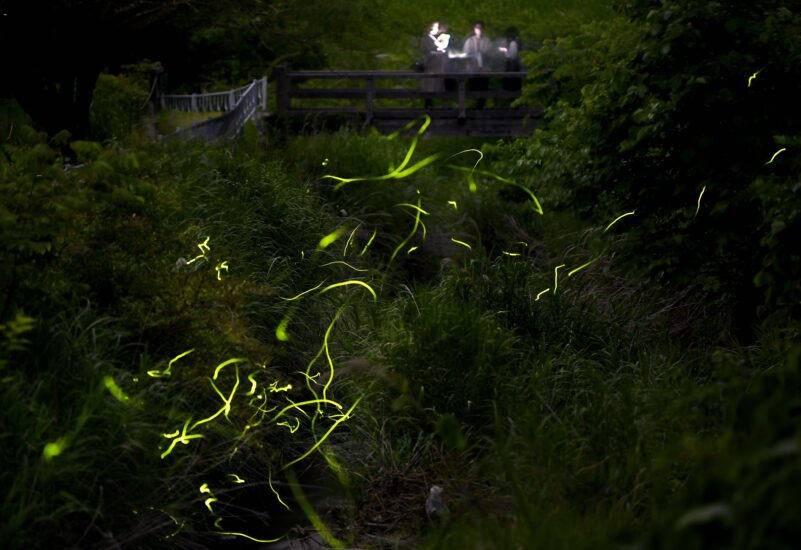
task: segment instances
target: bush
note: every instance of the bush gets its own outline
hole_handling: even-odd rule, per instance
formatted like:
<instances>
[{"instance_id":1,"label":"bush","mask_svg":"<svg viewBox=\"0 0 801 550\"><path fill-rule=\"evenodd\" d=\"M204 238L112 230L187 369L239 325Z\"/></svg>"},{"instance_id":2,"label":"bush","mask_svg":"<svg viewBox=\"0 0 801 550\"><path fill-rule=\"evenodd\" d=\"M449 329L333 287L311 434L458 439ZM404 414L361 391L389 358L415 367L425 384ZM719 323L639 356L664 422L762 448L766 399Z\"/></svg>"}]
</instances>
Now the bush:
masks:
<instances>
[{"instance_id":1,"label":"bush","mask_svg":"<svg viewBox=\"0 0 801 550\"><path fill-rule=\"evenodd\" d=\"M113 140L124 140L145 115L149 96L149 90L147 81L141 77L122 75L112 75L103 73L99 76L95 87L90 112L90 124L91 134L93 138L100 141Z\"/></svg>"},{"instance_id":2,"label":"bush","mask_svg":"<svg viewBox=\"0 0 801 550\"><path fill-rule=\"evenodd\" d=\"M637 211L628 222L633 227L629 259L646 273L677 285L700 284L723 306L733 308L737 326L750 334L758 303L774 302L785 289L771 288L766 274L759 279L763 293L757 294L752 280L769 260L759 252L761 239L773 253L792 254L770 235L772 220L762 219L759 204L773 204L764 192L790 193L794 180L780 167L792 157L792 146L771 165L765 165L779 147L776 136L795 135L799 111L797 100L801 69L796 61L801 55L801 15L788 9L792 2L761 1L742 4L673 0L654 2L629 2L622 10L631 22L617 21L613 33L595 25L584 26L575 36L551 42L526 60L534 70L553 69L551 86L534 83L526 87L525 102L548 104L544 126L524 146L514 145L500 154L511 173L528 174L529 182L542 193L545 208L575 208L584 218L603 223L626 211Z\"/></svg>"}]
</instances>

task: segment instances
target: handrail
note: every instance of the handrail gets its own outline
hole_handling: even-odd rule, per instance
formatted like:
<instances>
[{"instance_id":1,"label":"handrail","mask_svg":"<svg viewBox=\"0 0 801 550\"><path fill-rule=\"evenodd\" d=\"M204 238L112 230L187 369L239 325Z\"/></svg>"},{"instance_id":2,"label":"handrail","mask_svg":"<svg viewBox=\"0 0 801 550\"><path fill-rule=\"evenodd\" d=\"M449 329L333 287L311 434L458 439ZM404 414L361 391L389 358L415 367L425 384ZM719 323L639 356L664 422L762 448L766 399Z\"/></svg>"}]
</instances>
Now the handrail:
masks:
<instances>
[{"instance_id":1,"label":"handrail","mask_svg":"<svg viewBox=\"0 0 801 550\"><path fill-rule=\"evenodd\" d=\"M434 99L456 101L458 105L458 117L463 120L467 115L467 99L496 98L514 99L520 96L519 91L509 90L470 90L468 84L475 79L503 79L524 80L528 75L527 71L445 72L388 71L368 70L340 71L291 71L287 65L282 65L275 68L274 77L276 84L276 113L280 118L295 113L350 111L354 109L325 107L307 108L296 108L292 106L292 99L314 98L319 99L363 99L365 103L364 110L366 121L370 122L379 111L375 105L375 99ZM452 91L424 91L419 88L376 88L376 80L419 80L432 79L447 79L456 82L456 89ZM317 79L364 80L364 86L352 88L297 88L294 82L303 82Z\"/></svg>"},{"instance_id":2,"label":"handrail","mask_svg":"<svg viewBox=\"0 0 801 550\"><path fill-rule=\"evenodd\" d=\"M241 97L252 85L252 83L235 89L219 92L196 94L171 94L161 96L160 108L168 110L190 112L225 112L233 110ZM258 84L258 102L262 110L266 110L267 90L267 77L254 81Z\"/></svg>"},{"instance_id":3,"label":"handrail","mask_svg":"<svg viewBox=\"0 0 801 550\"><path fill-rule=\"evenodd\" d=\"M247 121L253 117L259 107L264 105L266 100L266 78L254 81L242 91L232 109L220 116L197 123L187 128L177 130L164 138L172 138L177 137L185 139L201 138L210 141L225 137L231 139L239 133Z\"/></svg>"}]
</instances>

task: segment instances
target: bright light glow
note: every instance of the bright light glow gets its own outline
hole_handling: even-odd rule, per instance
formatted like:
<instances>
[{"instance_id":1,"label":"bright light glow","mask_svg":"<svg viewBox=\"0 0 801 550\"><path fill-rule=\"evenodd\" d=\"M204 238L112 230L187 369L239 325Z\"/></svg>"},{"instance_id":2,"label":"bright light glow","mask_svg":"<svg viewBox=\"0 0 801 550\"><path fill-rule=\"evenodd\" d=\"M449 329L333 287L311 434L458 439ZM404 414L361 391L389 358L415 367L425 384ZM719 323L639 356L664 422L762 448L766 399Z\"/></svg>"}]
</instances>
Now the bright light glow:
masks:
<instances>
[{"instance_id":1,"label":"bright light glow","mask_svg":"<svg viewBox=\"0 0 801 550\"><path fill-rule=\"evenodd\" d=\"M372 243L377 233L377 226L373 231L372 235L365 246L359 254L360 256L364 254Z\"/></svg>"},{"instance_id":2,"label":"bright light glow","mask_svg":"<svg viewBox=\"0 0 801 550\"><path fill-rule=\"evenodd\" d=\"M614 219L612 222L607 225L603 232L604 233L605 233L615 224L620 220L625 217L633 215L636 211L632 211L623 214Z\"/></svg>"},{"instance_id":3,"label":"bright light glow","mask_svg":"<svg viewBox=\"0 0 801 550\"><path fill-rule=\"evenodd\" d=\"M453 200L449 200L448 202L447 200L447 204L452 205L454 209L458 209L457 202Z\"/></svg>"},{"instance_id":4,"label":"bright light glow","mask_svg":"<svg viewBox=\"0 0 801 550\"><path fill-rule=\"evenodd\" d=\"M286 534L274 539L261 539L242 533L238 532L224 531L218 531L219 534L226 535L237 536L245 538L255 542L262 543L271 543L276 542L284 538L285 538Z\"/></svg>"},{"instance_id":5,"label":"bright light glow","mask_svg":"<svg viewBox=\"0 0 801 550\"><path fill-rule=\"evenodd\" d=\"M223 368L231 364L248 361L246 358L234 358L227 360L217 366L214 372L213 376L213 380L217 380L219 374Z\"/></svg>"},{"instance_id":6,"label":"bright light glow","mask_svg":"<svg viewBox=\"0 0 801 550\"><path fill-rule=\"evenodd\" d=\"M558 284L558 269L559 269L565 266L565 264L559 264L561 265L555 267L554 272L554 283L553 294L555 295L557 290Z\"/></svg>"},{"instance_id":7,"label":"bright light glow","mask_svg":"<svg viewBox=\"0 0 801 550\"><path fill-rule=\"evenodd\" d=\"M370 292L373 297L374 301L377 301L377 295L371 286L366 283L362 281L356 280L349 280L329 285L321 290L319 294L322 294L332 289L339 287L353 285L357 285L361 286L365 288Z\"/></svg>"},{"instance_id":8,"label":"bright light glow","mask_svg":"<svg viewBox=\"0 0 801 550\"><path fill-rule=\"evenodd\" d=\"M228 273L228 263L227 261L223 261L215 267L215 269L217 273L217 280L221 280L221 271L224 270Z\"/></svg>"},{"instance_id":9,"label":"bright light glow","mask_svg":"<svg viewBox=\"0 0 801 550\"><path fill-rule=\"evenodd\" d=\"M301 456L289 462L282 467L285 469L304 459L317 449L337 427L341 423L350 418L350 416L363 397L359 397L347 412L337 419L322 437L310 448Z\"/></svg>"},{"instance_id":10,"label":"bright light glow","mask_svg":"<svg viewBox=\"0 0 801 550\"><path fill-rule=\"evenodd\" d=\"M290 298L287 298L281 297L282 300L288 301L292 301L296 300L305 295L312 292L317 289L321 287L327 280L328 279L324 279L323 281L314 287L302 292L295 296Z\"/></svg>"},{"instance_id":11,"label":"bright light glow","mask_svg":"<svg viewBox=\"0 0 801 550\"><path fill-rule=\"evenodd\" d=\"M367 269L363 269L357 268L348 263L344 261L338 260L330 262L323 264L322 263L321 267L337 264L344 265L349 268L355 271L362 272L369 272L369 270Z\"/></svg>"},{"instance_id":12,"label":"bright light glow","mask_svg":"<svg viewBox=\"0 0 801 550\"><path fill-rule=\"evenodd\" d=\"M782 148L777 151L765 165L768 165L772 163L779 154L787 150L785 149L787 148Z\"/></svg>"},{"instance_id":13,"label":"bright light glow","mask_svg":"<svg viewBox=\"0 0 801 550\"><path fill-rule=\"evenodd\" d=\"M116 383L114 379L110 376L104 376L103 381L105 386L113 396L119 401L123 403L128 403L130 399L124 392Z\"/></svg>"},{"instance_id":14,"label":"bright light glow","mask_svg":"<svg viewBox=\"0 0 801 550\"><path fill-rule=\"evenodd\" d=\"M191 422L191 418L185 422L182 430L181 435L177 438L173 440L168 448L165 452L161 454L161 459L163 459L170 454L178 443L181 443L185 445L189 443L190 440L194 439L203 438L204 436L200 434L187 435L189 424Z\"/></svg>"},{"instance_id":15,"label":"bright light glow","mask_svg":"<svg viewBox=\"0 0 801 550\"><path fill-rule=\"evenodd\" d=\"M758 75L761 71L762 70L758 70L749 77L748 82L748 87L751 87L752 82Z\"/></svg>"},{"instance_id":16,"label":"bright light glow","mask_svg":"<svg viewBox=\"0 0 801 550\"><path fill-rule=\"evenodd\" d=\"M277 492L272 483L271 474L271 469L268 474L268 484L271 490L276 496L278 501L288 510L290 510L290 508L282 499L279 493Z\"/></svg>"},{"instance_id":17,"label":"bright light glow","mask_svg":"<svg viewBox=\"0 0 801 550\"><path fill-rule=\"evenodd\" d=\"M704 186L701 191L698 198L696 212L695 210L695 215L696 217L700 209L701 199L705 191L706 187L707 186Z\"/></svg>"},{"instance_id":18,"label":"bright light glow","mask_svg":"<svg viewBox=\"0 0 801 550\"><path fill-rule=\"evenodd\" d=\"M54 457L59 455L67 448L68 444L68 440L67 436L63 436L53 442L47 443L44 448L42 455L45 460L50 460Z\"/></svg>"},{"instance_id":19,"label":"bright light glow","mask_svg":"<svg viewBox=\"0 0 801 550\"><path fill-rule=\"evenodd\" d=\"M171 376L171 368L173 363L191 353L196 349L194 348L189 350L184 352L173 358L169 361L168 366L164 371L152 370L148 371L147 374L152 377L157 377L155 378Z\"/></svg>"},{"instance_id":20,"label":"bright light glow","mask_svg":"<svg viewBox=\"0 0 801 550\"><path fill-rule=\"evenodd\" d=\"M568 272L568 277L585 268L595 262L598 258L595 258Z\"/></svg>"},{"instance_id":21,"label":"bright light glow","mask_svg":"<svg viewBox=\"0 0 801 550\"><path fill-rule=\"evenodd\" d=\"M290 321L290 316L287 314L281 321L277 327L275 332L276 338L280 341L284 342L289 340L289 336L286 329Z\"/></svg>"},{"instance_id":22,"label":"bright light glow","mask_svg":"<svg viewBox=\"0 0 801 550\"><path fill-rule=\"evenodd\" d=\"M451 239L450 240L455 243L465 247L472 251L472 247L467 243L463 241L451 237Z\"/></svg>"},{"instance_id":23,"label":"bright light glow","mask_svg":"<svg viewBox=\"0 0 801 550\"><path fill-rule=\"evenodd\" d=\"M535 301L539 301L539 300L543 294L547 293L550 289L550 287L544 290L540 291L536 296Z\"/></svg>"},{"instance_id":24,"label":"bright light glow","mask_svg":"<svg viewBox=\"0 0 801 550\"><path fill-rule=\"evenodd\" d=\"M350 244L356 231L361 227L361 224L358 224L351 232L343 250L343 257L347 256L347 251Z\"/></svg>"},{"instance_id":25,"label":"bright light glow","mask_svg":"<svg viewBox=\"0 0 801 550\"><path fill-rule=\"evenodd\" d=\"M206 258L207 254L210 250L208 243L210 238L208 235L202 244L201 242L197 245L200 250L201 254L192 259L187 262L187 266L188 265L202 258Z\"/></svg>"},{"instance_id":26,"label":"bright light glow","mask_svg":"<svg viewBox=\"0 0 801 550\"><path fill-rule=\"evenodd\" d=\"M342 236L345 232L345 228L340 228L327 235L320 240L318 245L318 249L323 250Z\"/></svg>"}]
</instances>

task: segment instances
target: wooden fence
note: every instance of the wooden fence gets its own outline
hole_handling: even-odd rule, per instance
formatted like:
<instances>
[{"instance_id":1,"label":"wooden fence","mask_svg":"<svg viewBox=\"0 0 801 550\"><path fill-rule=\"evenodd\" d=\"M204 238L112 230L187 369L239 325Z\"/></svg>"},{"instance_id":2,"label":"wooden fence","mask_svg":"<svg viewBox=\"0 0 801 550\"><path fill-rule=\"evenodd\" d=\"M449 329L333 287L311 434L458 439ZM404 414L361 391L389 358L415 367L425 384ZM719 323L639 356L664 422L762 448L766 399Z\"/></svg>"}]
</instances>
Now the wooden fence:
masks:
<instances>
[{"instance_id":1,"label":"wooden fence","mask_svg":"<svg viewBox=\"0 0 801 550\"><path fill-rule=\"evenodd\" d=\"M527 76L526 72L472 72L426 73L410 71L293 71L285 65L276 68L274 73L276 106L276 114L279 119L297 117L347 115L358 118L364 125L371 124L382 130L393 131L409 121L426 114L431 116L433 133L450 133L484 135L519 135L530 133L541 111L539 108L511 108L510 103L520 96L519 86ZM443 91L425 91L422 82L427 79L437 79ZM320 87L320 80L335 81L338 86ZM350 100L348 105L332 105L333 101ZM387 99L403 105L390 106L382 105ZM297 102L310 101L312 105L298 106Z\"/></svg>"}]
</instances>

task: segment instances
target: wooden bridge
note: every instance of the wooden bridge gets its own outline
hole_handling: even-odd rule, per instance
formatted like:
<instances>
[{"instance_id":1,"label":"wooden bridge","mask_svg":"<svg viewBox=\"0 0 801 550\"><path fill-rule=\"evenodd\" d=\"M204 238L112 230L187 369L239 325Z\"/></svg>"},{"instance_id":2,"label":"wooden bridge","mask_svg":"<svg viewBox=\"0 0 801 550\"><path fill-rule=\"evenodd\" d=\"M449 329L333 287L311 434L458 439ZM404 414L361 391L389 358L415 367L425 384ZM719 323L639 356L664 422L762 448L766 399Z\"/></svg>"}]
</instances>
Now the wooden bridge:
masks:
<instances>
[{"instance_id":1,"label":"wooden bridge","mask_svg":"<svg viewBox=\"0 0 801 550\"><path fill-rule=\"evenodd\" d=\"M527 72L472 72L426 73L410 71L293 71L286 65L276 68L274 73L276 108L275 117L279 123L295 129L311 128L329 128L347 124L363 127L372 126L385 134L401 129L410 121L427 114L432 118L428 133L439 135L464 135L494 137L509 137L531 134L541 114L541 109L536 107L513 108L510 103L520 96L519 88ZM437 79L443 91L424 91L423 82L427 79Z\"/></svg>"}]
</instances>

